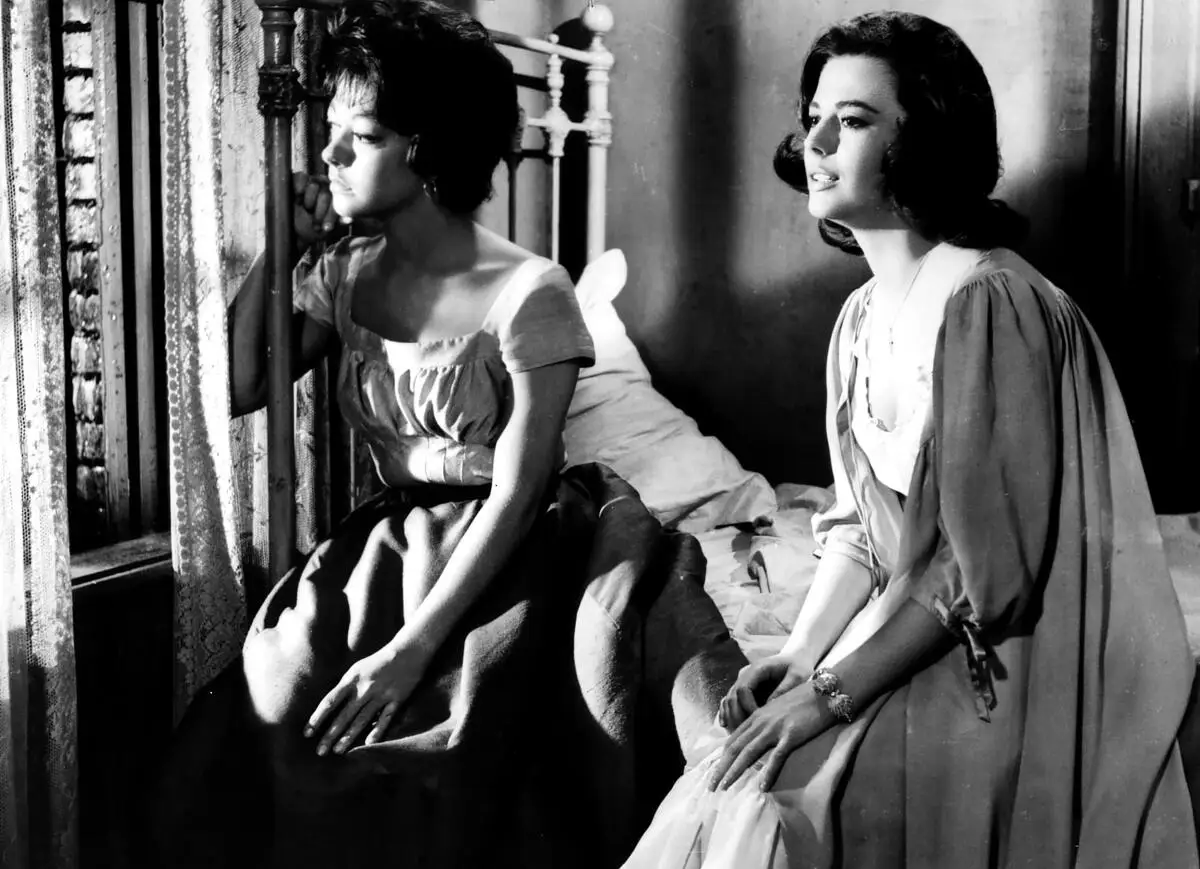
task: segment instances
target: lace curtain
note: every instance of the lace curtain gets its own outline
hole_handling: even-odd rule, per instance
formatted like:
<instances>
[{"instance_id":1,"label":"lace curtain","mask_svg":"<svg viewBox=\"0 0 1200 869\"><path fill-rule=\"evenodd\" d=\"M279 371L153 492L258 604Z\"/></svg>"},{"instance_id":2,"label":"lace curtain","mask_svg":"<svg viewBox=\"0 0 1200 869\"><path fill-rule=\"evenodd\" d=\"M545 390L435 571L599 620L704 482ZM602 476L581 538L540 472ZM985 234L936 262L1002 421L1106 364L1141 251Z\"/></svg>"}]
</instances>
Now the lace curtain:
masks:
<instances>
[{"instance_id":1,"label":"lace curtain","mask_svg":"<svg viewBox=\"0 0 1200 869\"><path fill-rule=\"evenodd\" d=\"M163 31L165 276L172 532L176 590L176 713L239 652L247 621L247 598L251 605L264 590L267 546L266 422L264 412L230 420L225 309L265 242L263 121L257 110L257 68L261 61L260 13L253 0L166 0ZM297 544L302 551L327 529L327 453L320 379L308 377L297 387ZM295 160L301 166L307 152L303 113L297 117ZM304 57L305 19L298 15L298 57Z\"/></svg>"},{"instance_id":2,"label":"lace curtain","mask_svg":"<svg viewBox=\"0 0 1200 869\"><path fill-rule=\"evenodd\" d=\"M0 519L0 866L10 869L77 866L76 755L76 699L66 489L64 303L55 156L48 4L0 2L0 85L3 134L0 161L5 188L0 198Z\"/></svg>"}]
</instances>

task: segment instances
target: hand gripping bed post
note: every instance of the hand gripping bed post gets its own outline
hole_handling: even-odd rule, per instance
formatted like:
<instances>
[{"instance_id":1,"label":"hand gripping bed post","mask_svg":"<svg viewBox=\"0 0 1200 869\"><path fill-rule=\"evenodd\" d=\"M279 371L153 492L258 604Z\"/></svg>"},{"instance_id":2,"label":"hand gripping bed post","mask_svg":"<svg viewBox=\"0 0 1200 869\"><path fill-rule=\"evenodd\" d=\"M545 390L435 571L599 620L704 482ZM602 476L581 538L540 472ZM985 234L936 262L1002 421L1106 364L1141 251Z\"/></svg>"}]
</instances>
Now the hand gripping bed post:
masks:
<instances>
[{"instance_id":1,"label":"hand gripping bed post","mask_svg":"<svg viewBox=\"0 0 1200 869\"><path fill-rule=\"evenodd\" d=\"M264 116L266 160L266 232L267 330L268 509L269 537L268 586L273 586L291 566L296 548L293 370L290 345L292 300L291 244L292 189L291 185L292 119L306 95L292 62L296 10L307 9L334 11L342 5L342 0L255 0L262 14L264 62L259 71L259 112ZM546 55L550 106L545 115L527 122L544 130L552 169L552 258L559 259L559 164L565 139L572 132L585 132L589 140L586 255L589 262L603 253L605 244L607 151L612 142L612 117L608 107L608 82L614 59L602 41L613 26L613 15L607 7L590 1L581 18L593 38L586 51L560 46L555 38L540 40L492 30L496 43ZM573 122L561 108L564 59L587 66L588 106L583 122ZM515 220L515 199L510 202L510 223ZM508 160L511 174L519 159Z\"/></svg>"}]
</instances>

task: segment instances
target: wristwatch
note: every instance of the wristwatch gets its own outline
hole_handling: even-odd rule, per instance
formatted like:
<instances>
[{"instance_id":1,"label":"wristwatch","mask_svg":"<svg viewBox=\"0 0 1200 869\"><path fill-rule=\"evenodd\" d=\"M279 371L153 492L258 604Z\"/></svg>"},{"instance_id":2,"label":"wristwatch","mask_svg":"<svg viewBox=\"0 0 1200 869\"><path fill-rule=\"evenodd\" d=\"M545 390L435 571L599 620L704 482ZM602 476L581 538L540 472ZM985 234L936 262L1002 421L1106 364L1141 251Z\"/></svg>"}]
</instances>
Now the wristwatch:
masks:
<instances>
[{"instance_id":1,"label":"wristwatch","mask_svg":"<svg viewBox=\"0 0 1200 869\"><path fill-rule=\"evenodd\" d=\"M834 716L848 723L852 721L854 716L854 704L853 699L842 691L840 678L830 670L821 668L814 672L810 678L810 683L815 693L826 698L828 707Z\"/></svg>"}]
</instances>

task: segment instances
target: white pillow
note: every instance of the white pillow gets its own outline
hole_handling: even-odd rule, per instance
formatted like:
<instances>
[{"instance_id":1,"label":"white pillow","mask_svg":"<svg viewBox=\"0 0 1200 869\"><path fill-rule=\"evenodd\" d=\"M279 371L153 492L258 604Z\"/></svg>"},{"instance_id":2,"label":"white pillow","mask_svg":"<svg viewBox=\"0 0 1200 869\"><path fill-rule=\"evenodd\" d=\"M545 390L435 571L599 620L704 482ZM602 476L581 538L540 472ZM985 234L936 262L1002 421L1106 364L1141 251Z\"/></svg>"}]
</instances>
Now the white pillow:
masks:
<instances>
[{"instance_id":1,"label":"white pillow","mask_svg":"<svg viewBox=\"0 0 1200 869\"><path fill-rule=\"evenodd\" d=\"M587 265L575 289L595 345L596 365L582 370L568 413L564 434L569 464L597 462L607 465L637 489L644 503L665 527L697 534L718 526L750 521L775 513L777 500L766 478L746 470L718 439L703 435L694 420L657 391L612 302L627 282L627 263L621 251L614 248Z\"/></svg>"}]
</instances>

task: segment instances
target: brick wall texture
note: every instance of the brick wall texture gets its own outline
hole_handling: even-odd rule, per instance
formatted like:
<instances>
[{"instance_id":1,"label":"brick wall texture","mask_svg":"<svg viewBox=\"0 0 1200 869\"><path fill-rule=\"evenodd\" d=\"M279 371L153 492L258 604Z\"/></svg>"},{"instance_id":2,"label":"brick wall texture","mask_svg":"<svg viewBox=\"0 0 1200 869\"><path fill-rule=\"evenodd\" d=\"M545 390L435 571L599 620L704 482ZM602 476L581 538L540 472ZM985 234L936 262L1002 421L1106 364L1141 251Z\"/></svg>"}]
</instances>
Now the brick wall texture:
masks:
<instances>
[{"instance_id":1,"label":"brick wall texture","mask_svg":"<svg viewBox=\"0 0 1200 869\"><path fill-rule=\"evenodd\" d=\"M63 154L66 161L65 182L69 336L70 340L70 392L75 432L75 454L72 458L75 485L70 512L72 547L78 550L104 542L107 532L107 488L104 434L101 327L101 303L98 270L98 204L91 21L91 0L61 0L63 8Z\"/></svg>"}]
</instances>

